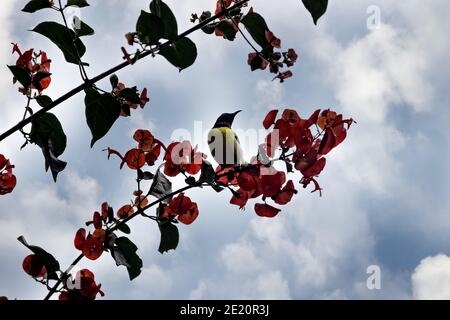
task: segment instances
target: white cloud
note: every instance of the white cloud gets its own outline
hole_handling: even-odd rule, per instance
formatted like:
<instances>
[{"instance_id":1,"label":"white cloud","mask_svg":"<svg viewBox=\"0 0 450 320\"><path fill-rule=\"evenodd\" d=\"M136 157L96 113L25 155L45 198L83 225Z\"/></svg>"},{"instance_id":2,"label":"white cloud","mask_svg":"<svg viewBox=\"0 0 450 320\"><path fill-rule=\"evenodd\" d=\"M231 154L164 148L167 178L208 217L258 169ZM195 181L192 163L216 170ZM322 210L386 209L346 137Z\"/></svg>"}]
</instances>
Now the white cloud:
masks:
<instances>
[{"instance_id":1,"label":"white cloud","mask_svg":"<svg viewBox=\"0 0 450 320\"><path fill-rule=\"evenodd\" d=\"M420 263L415 269L411 277L413 295L415 299L428 300L428 299L437 300L446 300L450 299L450 257L444 254L438 254L438 255L425 258Z\"/></svg>"}]
</instances>

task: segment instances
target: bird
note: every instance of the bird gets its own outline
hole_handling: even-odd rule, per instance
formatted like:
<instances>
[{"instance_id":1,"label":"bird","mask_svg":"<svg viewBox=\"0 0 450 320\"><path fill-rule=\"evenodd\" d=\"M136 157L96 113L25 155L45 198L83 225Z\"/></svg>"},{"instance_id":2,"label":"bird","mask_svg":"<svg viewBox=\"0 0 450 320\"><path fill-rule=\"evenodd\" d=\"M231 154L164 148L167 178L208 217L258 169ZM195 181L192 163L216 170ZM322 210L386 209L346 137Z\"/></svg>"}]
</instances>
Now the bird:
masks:
<instances>
[{"instance_id":1,"label":"bird","mask_svg":"<svg viewBox=\"0 0 450 320\"><path fill-rule=\"evenodd\" d=\"M244 163L241 145L238 137L231 127L237 114L243 111L239 110L233 113L223 113L217 120L208 134L208 144L213 157L222 169L241 165Z\"/></svg>"}]
</instances>

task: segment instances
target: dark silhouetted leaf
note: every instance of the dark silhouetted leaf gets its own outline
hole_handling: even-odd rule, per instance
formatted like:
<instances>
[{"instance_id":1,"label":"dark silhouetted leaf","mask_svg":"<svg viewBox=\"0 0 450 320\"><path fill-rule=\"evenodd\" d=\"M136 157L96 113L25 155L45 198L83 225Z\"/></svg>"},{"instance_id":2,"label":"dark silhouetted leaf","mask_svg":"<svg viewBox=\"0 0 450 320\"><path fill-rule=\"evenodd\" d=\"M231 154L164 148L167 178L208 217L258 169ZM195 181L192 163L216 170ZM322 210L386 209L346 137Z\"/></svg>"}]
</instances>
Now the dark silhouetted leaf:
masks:
<instances>
[{"instance_id":1,"label":"dark silhouetted leaf","mask_svg":"<svg viewBox=\"0 0 450 320\"><path fill-rule=\"evenodd\" d=\"M192 65L195 61L197 57L197 49L195 44L188 38L184 37L167 46L162 47L158 54L163 56L172 64L180 69L180 71L187 68Z\"/></svg>"},{"instance_id":2,"label":"dark silhouetted leaf","mask_svg":"<svg viewBox=\"0 0 450 320\"><path fill-rule=\"evenodd\" d=\"M231 41L235 40L237 31L230 22L226 20L222 20L217 26L216 28L220 30L223 34L223 37L226 39Z\"/></svg>"},{"instance_id":3,"label":"dark silhouetted leaf","mask_svg":"<svg viewBox=\"0 0 450 320\"><path fill-rule=\"evenodd\" d=\"M36 102L43 108L49 105L53 102L51 98L48 96L44 95L40 95L35 98Z\"/></svg>"},{"instance_id":4,"label":"dark silhouetted leaf","mask_svg":"<svg viewBox=\"0 0 450 320\"><path fill-rule=\"evenodd\" d=\"M118 76L115 74L114 74L110 76L110 82L113 89L114 89L118 86L119 80Z\"/></svg>"},{"instance_id":5,"label":"dark silhouetted leaf","mask_svg":"<svg viewBox=\"0 0 450 320\"><path fill-rule=\"evenodd\" d=\"M79 38L74 41L72 40L76 36L74 32L63 25L59 24L55 22L43 22L34 28L32 31L36 32L46 37L61 49L67 62L71 63L78 64L78 55L81 59L85 53L86 49L84 45Z\"/></svg>"},{"instance_id":6,"label":"dark silhouetted leaf","mask_svg":"<svg viewBox=\"0 0 450 320\"><path fill-rule=\"evenodd\" d=\"M135 104L140 104L141 102L141 100L136 88L137 87L132 87L134 88L126 88L120 91L119 96L119 97L124 99L129 102Z\"/></svg>"},{"instance_id":7,"label":"dark silhouetted leaf","mask_svg":"<svg viewBox=\"0 0 450 320\"><path fill-rule=\"evenodd\" d=\"M84 7L89 6L89 5L86 0L68 0L66 6L66 7L73 6L80 7L80 8Z\"/></svg>"},{"instance_id":8,"label":"dark silhouetted leaf","mask_svg":"<svg viewBox=\"0 0 450 320\"><path fill-rule=\"evenodd\" d=\"M86 120L92 134L91 147L100 139L106 135L120 115L121 106L111 94L102 94L91 88L85 89L86 95L85 99L86 111Z\"/></svg>"},{"instance_id":9,"label":"dark silhouetted leaf","mask_svg":"<svg viewBox=\"0 0 450 320\"><path fill-rule=\"evenodd\" d=\"M127 224L121 224L123 223L119 224L118 225L117 229L122 232L126 234L130 234L131 232L131 230Z\"/></svg>"},{"instance_id":10,"label":"dark silhouetted leaf","mask_svg":"<svg viewBox=\"0 0 450 320\"><path fill-rule=\"evenodd\" d=\"M32 13L33 13L39 10L52 7L52 2L49 0L32 0L28 2L22 10L23 12Z\"/></svg>"},{"instance_id":11,"label":"dark silhouetted leaf","mask_svg":"<svg viewBox=\"0 0 450 320\"><path fill-rule=\"evenodd\" d=\"M136 26L136 31L141 42L148 45L154 45L158 43L160 39L164 36L164 24L162 20L155 14L146 12L142 10L140 16L138 19Z\"/></svg>"},{"instance_id":12,"label":"dark silhouetted leaf","mask_svg":"<svg viewBox=\"0 0 450 320\"><path fill-rule=\"evenodd\" d=\"M25 88L28 88L31 84L31 78L30 74L26 69L16 66L8 66L8 67L12 73L15 79L21 83Z\"/></svg>"},{"instance_id":13,"label":"dark silhouetted leaf","mask_svg":"<svg viewBox=\"0 0 450 320\"><path fill-rule=\"evenodd\" d=\"M178 30L177 21L173 13L167 4L160 0L153 0L150 4L150 11L161 19L164 25L164 33L163 38L170 40L175 40L178 35Z\"/></svg>"},{"instance_id":14,"label":"dark silhouetted leaf","mask_svg":"<svg viewBox=\"0 0 450 320\"><path fill-rule=\"evenodd\" d=\"M26 240L22 235L18 239L19 243L20 242L35 254L42 261L45 266L47 273L47 277L50 279L57 280L58 278L57 271L60 271L60 266L58 261L49 253L43 249L37 246L31 245L28 244Z\"/></svg>"},{"instance_id":15,"label":"dark silhouetted leaf","mask_svg":"<svg viewBox=\"0 0 450 320\"><path fill-rule=\"evenodd\" d=\"M73 20L73 28L75 33L77 37L90 36L95 34L95 31L89 25L82 21L76 16L75 16Z\"/></svg>"},{"instance_id":16,"label":"dark silhouetted leaf","mask_svg":"<svg viewBox=\"0 0 450 320\"><path fill-rule=\"evenodd\" d=\"M266 31L269 31L267 24L262 16L255 12L251 12L244 16L244 17L241 21L244 25L254 40L264 49L270 45L266 38Z\"/></svg>"},{"instance_id":17,"label":"dark silhouetted leaf","mask_svg":"<svg viewBox=\"0 0 450 320\"><path fill-rule=\"evenodd\" d=\"M56 182L58 174L65 169L67 163L58 159L58 157L62 155L65 150L67 142L67 138L64 132L61 124L56 116L51 113L46 113L41 116L32 122L32 127L30 137L31 142L37 144L42 150L45 160L45 165L46 171L51 170L54 181Z\"/></svg>"},{"instance_id":18,"label":"dark silhouetted leaf","mask_svg":"<svg viewBox=\"0 0 450 320\"><path fill-rule=\"evenodd\" d=\"M311 14L313 18L314 24L318 25L317 24L317 23L321 16L326 12L328 4L328 0L302 0L303 3L306 8Z\"/></svg>"},{"instance_id":19,"label":"dark silhouetted leaf","mask_svg":"<svg viewBox=\"0 0 450 320\"><path fill-rule=\"evenodd\" d=\"M120 237L115 239L114 245L111 249L111 254L115 261L117 266L123 265L123 266L127 267L130 279L131 280L135 279L136 277L140 275L143 264L142 259L135 253L138 249L132 241L125 237Z\"/></svg>"},{"instance_id":20,"label":"dark silhouetted leaf","mask_svg":"<svg viewBox=\"0 0 450 320\"><path fill-rule=\"evenodd\" d=\"M141 180L147 180L145 181L152 180L155 176L155 175L148 171L145 171L145 172L140 169L138 169L138 179Z\"/></svg>"},{"instance_id":21,"label":"dark silhouetted leaf","mask_svg":"<svg viewBox=\"0 0 450 320\"><path fill-rule=\"evenodd\" d=\"M44 71L40 71L42 72L39 72L34 75L32 83L34 87L38 90L43 90L42 85L41 87L40 81L46 78L51 76L51 73Z\"/></svg>"},{"instance_id":22,"label":"dark silhouetted leaf","mask_svg":"<svg viewBox=\"0 0 450 320\"><path fill-rule=\"evenodd\" d=\"M164 166L160 166L156 173L149 191L149 195L155 196L155 197L159 199L163 197L168 194L172 193L172 184L168 178L161 172L161 168Z\"/></svg>"},{"instance_id":23,"label":"dark silhouetted leaf","mask_svg":"<svg viewBox=\"0 0 450 320\"><path fill-rule=\"evenodd\" d=\"M174 250L177 248L179 241L179 233L178 229L174 224L169 221L161 221L163 222L159 222L159 227L161 234L161 239L158 251L162 254L169 251L170 250Z\"/></svg>"}]
</instances>

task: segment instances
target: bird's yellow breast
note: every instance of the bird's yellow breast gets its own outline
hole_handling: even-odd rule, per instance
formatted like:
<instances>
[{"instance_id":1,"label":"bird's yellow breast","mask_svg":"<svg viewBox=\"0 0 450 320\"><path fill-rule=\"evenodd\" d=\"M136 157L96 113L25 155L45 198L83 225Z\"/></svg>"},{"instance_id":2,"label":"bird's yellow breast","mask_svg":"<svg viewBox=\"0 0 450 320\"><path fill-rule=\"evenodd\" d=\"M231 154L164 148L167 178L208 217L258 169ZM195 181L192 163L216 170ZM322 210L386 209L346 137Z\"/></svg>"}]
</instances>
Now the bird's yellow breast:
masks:
<instances>
[{"instance_id":1,"label":"bird's yellow breast","mask_svg":"<svg viewBox=\"0 0 450 320\"><path fill-rule=\"evenodd\" d=\"M210 148L212 155L217 162L222 166L231 166L239 164L242 164L242 151L240 145L239 140L234 132L231 128L227 127L220 127L211 129L208 135L208 144Z\"/></svg>"}]
</instances>

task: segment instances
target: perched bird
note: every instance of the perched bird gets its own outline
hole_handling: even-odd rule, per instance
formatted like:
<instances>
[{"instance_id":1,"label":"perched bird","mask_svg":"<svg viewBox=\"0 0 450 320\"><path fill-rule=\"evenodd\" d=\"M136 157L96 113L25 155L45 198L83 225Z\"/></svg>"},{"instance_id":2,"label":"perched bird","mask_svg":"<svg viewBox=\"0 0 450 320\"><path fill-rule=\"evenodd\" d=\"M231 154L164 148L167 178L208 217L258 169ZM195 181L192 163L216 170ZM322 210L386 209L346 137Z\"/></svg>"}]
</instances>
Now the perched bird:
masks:
<instances>
[{"instance_id":1,"label":"perched bird","mask_svg":"<svg viewBox=\"0 0 450 320\"><path fill-rule=\"evenodd\" d=\"M232 113L224 113L219 117L213 127L209 132L208 137L208 143L211 153L214 158L222 168L225 168L243 164L243 159L242 150L239 139L231 127L237 114L243 110Z\"/></svg>"}]
</instances>

